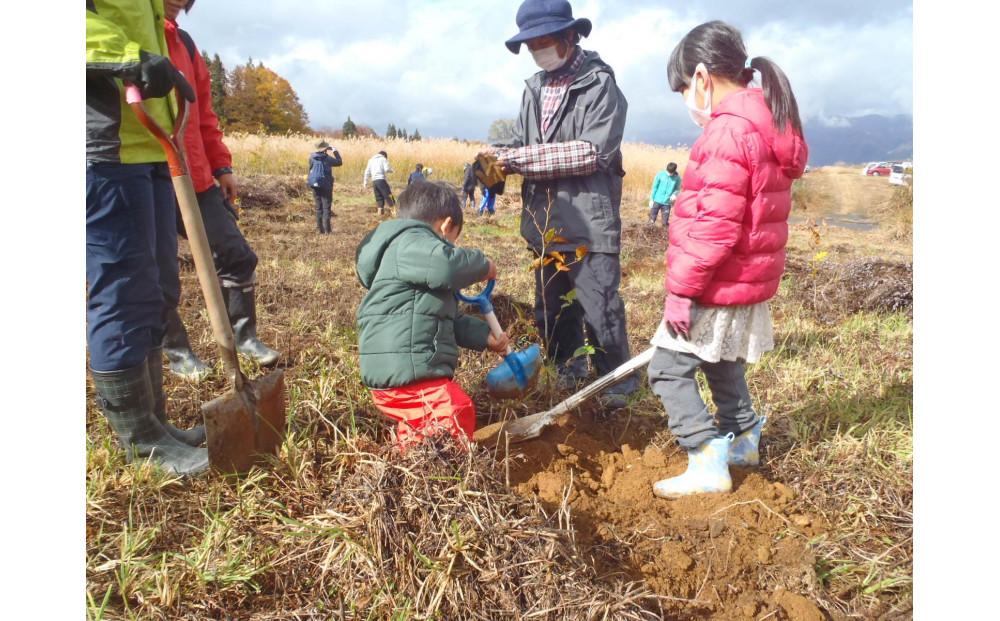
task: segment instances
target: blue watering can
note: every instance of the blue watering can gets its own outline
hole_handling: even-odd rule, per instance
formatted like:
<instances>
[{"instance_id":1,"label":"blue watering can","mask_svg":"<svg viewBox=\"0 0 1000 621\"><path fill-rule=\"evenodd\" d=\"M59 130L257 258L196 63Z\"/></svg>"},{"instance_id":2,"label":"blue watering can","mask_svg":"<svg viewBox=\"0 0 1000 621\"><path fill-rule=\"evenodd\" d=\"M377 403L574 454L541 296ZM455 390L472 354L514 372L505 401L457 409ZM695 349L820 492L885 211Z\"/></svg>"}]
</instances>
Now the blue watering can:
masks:
<instances>
[{"instance_id":1,"label":"blue watering can","mask_svg":"<svg viewBox=\"0 0 1000 621\"><path fill-rule=\"evenodd\" d=\"M515 352L509 344L503 362L488 372L486 378L487 388L491 395L502 398L510 398L520 396L535 383L543 361L538 343L524 349ZM494 337L499 337L503 332L495 315L491 299L496 280L490 280L483 291L475 296L464 296L459 291L455 294L457 299L468 304L478 307L487 322Z\"/></svg>"}]
</instances>

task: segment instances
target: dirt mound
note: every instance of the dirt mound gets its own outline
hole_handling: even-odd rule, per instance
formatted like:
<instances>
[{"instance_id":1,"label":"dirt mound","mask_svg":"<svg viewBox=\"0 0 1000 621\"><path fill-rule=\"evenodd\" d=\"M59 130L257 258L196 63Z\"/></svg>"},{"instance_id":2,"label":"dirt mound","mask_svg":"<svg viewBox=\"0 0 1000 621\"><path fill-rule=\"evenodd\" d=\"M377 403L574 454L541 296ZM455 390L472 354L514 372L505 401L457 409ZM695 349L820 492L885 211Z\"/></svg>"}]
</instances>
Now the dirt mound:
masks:
<instances>
[{"instance_id":1,"label":"dirt mound","mask_svg":"<svg viewBox=\"0 0 1000 621\"><path fill-rule=\"evenodd\" d=\"M913 276L912 263L891 262L874 258L866 258L844 263L822 262L814 263L789 256L785 277L790 276L798 281L793 290L796 297L808 308L812 309L822 319L833 321L857 312L907 312L912 314L913 294Z\"/></svg>"},{"instance_id":2,"label":"dirt mound","mask_svg":"<svg viewBox=\"0 0 1000 621\"><path fill-rule=\"evenodd\" d=\"M375 447L340 452L331 460L342 475L314 514L298 520L283 549L297 561L284 570L302 571L301 579L331 585L351 607L354 618L394 618L401 617L453 619L657 619L648 590L622 579L598 583L594 570L575 553L569 533L557 515L547 519L534 503L512 493L498 475L502 470L483 448L467 455L448 440L411 451L402 459L391 449Z\"/></svg>"},{"instance_id":3,"label":"dirt mound","mask_svg":"<svg viewBox=\"0 0 1000 621\"><path fill-rule=\"evenodd\" d=\"M659 595L668 619L755 619L763 615L804 621L825 618L810 596L818 586L807 540L823 531L819 518L797 512L794 492L754 470L734 469L734 493L666 501L652 496L651 487L656 480L681 473L686 466L686 457L657 422L643 418L608 421L593 413L567 417L537 440L510 447L506 465L512 487L520 494L536 498L553 512L564 503L569 506L578 547L605 579L642 580Z\"/></svg>"},{"instance_id":4,"label":"dirt mound","mask_svg":"<svg viewBox=\"0 0 1000 621\"><path fill-rule=\"evenodd\" d=\"M308 190L305 180L301 176L289 175L250 175L239 178L239 206L243 209L275 209L287 204L291 200L306 198Z\"/></svg>"}]
</instances>

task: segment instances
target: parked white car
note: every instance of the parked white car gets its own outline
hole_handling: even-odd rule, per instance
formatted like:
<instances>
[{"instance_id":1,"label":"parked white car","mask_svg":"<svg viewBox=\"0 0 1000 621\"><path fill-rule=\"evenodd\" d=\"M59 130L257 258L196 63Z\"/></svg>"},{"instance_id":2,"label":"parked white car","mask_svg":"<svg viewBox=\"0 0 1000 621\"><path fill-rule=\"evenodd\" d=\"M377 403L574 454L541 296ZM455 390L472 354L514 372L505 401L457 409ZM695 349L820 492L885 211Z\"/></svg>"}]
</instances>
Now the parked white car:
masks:
<instances>
[{"instance_id":1,"label":"parked white car","mask_svg":"<svg viewBox=\"0 0 1000 621\"><path fill-rule=\"evenodd\" d=\"M908 180L912 179L912 175L906 173L907 168L902 164L893 164L891 167L891 171L889 177L889 183L895 185L907 185Z\"/></svg>"}]
</instances>

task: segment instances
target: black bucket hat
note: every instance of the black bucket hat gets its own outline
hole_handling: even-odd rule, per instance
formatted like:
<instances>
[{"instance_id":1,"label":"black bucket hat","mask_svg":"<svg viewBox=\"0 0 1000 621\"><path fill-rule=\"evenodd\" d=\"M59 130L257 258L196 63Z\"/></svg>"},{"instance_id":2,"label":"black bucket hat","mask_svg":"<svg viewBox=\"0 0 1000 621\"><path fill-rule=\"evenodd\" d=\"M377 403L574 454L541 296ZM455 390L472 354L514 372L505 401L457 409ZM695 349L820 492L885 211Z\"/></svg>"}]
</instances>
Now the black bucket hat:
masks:
<instances>
[{"instance_id":1,"label":"black bucket hat","mask_svg":"<svg viewBox=\"0 0 1000 621\"><path fill-rule=\"evenodd\" d=\"M520 30L518 34L508 40L505 44L511 52L518 54L522 43L531 39L559 32L573 27L582 37L588 37L592 29L591 20L584 18L574 20L570 3L566 0L525 0L521 5L517 13L516 22Z\"/></svg>"}]
</instances>

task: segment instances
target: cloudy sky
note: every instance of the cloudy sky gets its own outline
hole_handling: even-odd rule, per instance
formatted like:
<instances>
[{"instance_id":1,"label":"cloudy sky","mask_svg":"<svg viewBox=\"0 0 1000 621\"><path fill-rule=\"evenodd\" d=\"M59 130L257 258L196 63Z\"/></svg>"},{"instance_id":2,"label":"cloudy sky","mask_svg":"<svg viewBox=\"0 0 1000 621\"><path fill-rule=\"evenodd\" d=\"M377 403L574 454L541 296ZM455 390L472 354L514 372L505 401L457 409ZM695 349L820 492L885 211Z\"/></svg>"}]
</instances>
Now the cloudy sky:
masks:
<instances>
[{"instance_id":1,"label":"cloudy sky","mask_svg":"<svg viewBox=\"0 0 1000 621\"><path fill-rule=\"evenodd\" d=\"M348 116L383 133L389 121L425 136L484 138L491 120L516 116L525 79L537 70L528 51L513 56L502 43L516 32L515 15L521 0L298 0L291 2L268 0L202 0L178 22L192 34L199 47L220 55L227 68L253 57L287 78L297 91L314 127L339 127ZM899 0L815 2L796 0L699 0L684 2L638 0L573 0L574 16L591 18L595 28L582 47L596 51L614 68L619 85L630 103L625 139L665 144L696 135L680 96L667 91L665 66L671 50L687 31L705 21L722 18L742 30L750 55L772 57L788 73L805 118L836 125L845 117L867 114L912 114L912 3Z\"/></svg>"}]
</instances>

